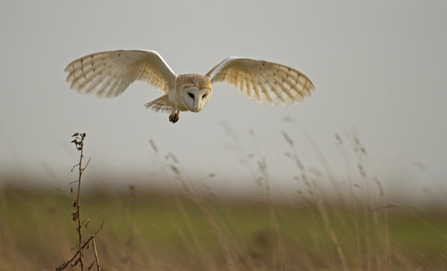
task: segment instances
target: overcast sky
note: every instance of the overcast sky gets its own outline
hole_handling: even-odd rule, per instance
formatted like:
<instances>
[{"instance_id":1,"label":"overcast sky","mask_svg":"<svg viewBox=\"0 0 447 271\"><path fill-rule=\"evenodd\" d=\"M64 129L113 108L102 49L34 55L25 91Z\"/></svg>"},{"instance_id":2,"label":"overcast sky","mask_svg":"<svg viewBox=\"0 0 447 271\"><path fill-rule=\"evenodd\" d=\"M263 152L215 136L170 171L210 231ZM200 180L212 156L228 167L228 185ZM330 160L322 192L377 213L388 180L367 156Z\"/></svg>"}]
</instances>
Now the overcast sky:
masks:
<instances>
[{"instance_id":1,"label":"overcast sky","mask_svg":"<svg viewBox=\"0 0 447 271\"><path fill-rule=\"evenodd\" d=\"M249 172L240 162L240 152L228 148L232 140L221 123L226 123L237 134L246 154L259 152L267 158L270 176L277 182L289 183L296 172L292 162L284 154L289 148L280 131L285 131L294 139L301 157L309 167L322 167L306 133L317 143L340 179L346 171L335 143L334 133L347 138L354 126L382 182L399 182L417 188L424 185L426 175L444 182L447 176L447 91L447 1L441 1L207 1L109 1L2 1L0 5L0 172L4 175L20 174L30 182L37 176L46 176L51 182L65 182L74 178L69 172L78 155L70 143L73 132L87 132L86 156L93 158L88 171L95 176L125 178L134 173L147 179L163 172L149 143L152 138L163 156L170 152L177 156L189 174L204 177L213 172L217 176L207 184L236 188L253 185ZM140 82L132 84L124 94L112 100L80 95L69 88L64 70L68 63L87 54L115 49L144 49L158 51L176 73L205 73L228 56L250 57L283 64L299 70L311 79L316 89L306 101L295 106L268 107L249 100L228 85L215 83L212 98L200 113L183 113L178 124L169 123L167 114L155 113L144 108L144 104L161 96L159 92ZM415 162L425 165L425 173L419 174ZM283 122L285 116L293 116L294 124ZM254 132L258 148L250 134L250 129Z\"/></svg>"}]
</instances>

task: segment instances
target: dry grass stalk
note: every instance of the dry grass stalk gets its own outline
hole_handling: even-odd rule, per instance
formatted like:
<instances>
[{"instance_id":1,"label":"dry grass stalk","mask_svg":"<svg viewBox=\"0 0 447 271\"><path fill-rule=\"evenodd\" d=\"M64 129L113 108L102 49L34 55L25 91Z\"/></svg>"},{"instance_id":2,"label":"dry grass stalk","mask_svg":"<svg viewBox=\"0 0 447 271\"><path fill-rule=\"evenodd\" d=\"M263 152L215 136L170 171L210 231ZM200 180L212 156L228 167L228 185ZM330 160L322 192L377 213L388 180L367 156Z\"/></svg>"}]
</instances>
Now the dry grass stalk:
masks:
<instances>
[{"instance_id":1,"label":"dry grass stalk","mask_svg":"<svg viewBox=\"0 0 447 271\"><path fill-rule=\"evenodd\" d=\"M222 229L209 208L204 201L204 200L200 193L185 172L179 163L177 158L173 154L169 154L175 164L169 164L170 169L174 172L176 179L179 180L182 186L194 203L198 206L202 213L208 221L211 226L216 234L224 253L224 257L228 266L229 270L237 270L235 263L237 262L238 254L235 250L231 244L229 240L224 234Z\"/></svg>"},{"instance_id":2,"label":"dry grass stalk","mask_svg":"<svg viewBox=\"0 0 447 271\"><path fill-rule=\"evenodd\" d=\"M284 270L288 268L287 261L285 255L284 239L283 239L278 220L277 215L270 184L267 169L267 163L265 157L261 155L258 143L254 133L251 129L250 133L256 146L258 154L258 163L257 163L261 177L257 178L257 183L263 188L266 194L269 215L276 235L276 245L275 243L276 251L276 260L279 270Z\"/></svg>"},{"instance_id":3,"label":"dry grass stalk","mask_svg":"<svg viewBox=\"0 0 447 271\"><path fill-rule=\"evenodd\" d=\"M84 154L83 156L85 133L75 133L72 137L76 138L70 143L75 144L77 150L80 151L80 158L79 163L73 166L72 171L73 173L74 168L78 167L78 180L71 183L70 184L77 182L78 184L77 198L73 205L77 209L72 215L72 219L77 222L78 226L76 229L78 233L77 251L74 256L70 260L63 263L63 264L56 268L57 271L63 271L71 262L71 266L73 267L79 264L81 271L84 271L83 250L85 247L89 247L90 243L92 243L94 251L95 261L91 263L87 270L90 270L95 263L98 271L100 271L100 268L95 241L95 237L97 233L101 230L103 226L104 221L98 231L97 231L85 242L82 241L82 227L87 228L89 222L89 218L83 221L81 219L80 206L81 182L83 173L89 164L91 157L88 161L84 167L83 162ZM73 193L73 188L71 188L71 193Z\"/></svg>"},{"instance_id":4,"label":"dry grass stalk","mask_svg":"<svg viewBox=\"0 0 447 271\"><path fill-rule=\"evenodd\" d=\"M149 142L157 157L158 161L162 167L163 173L168 181L170 187L175 199L176 204L179 209L182 216L187 226L189 233L191 236L195 247L198 253L202 262L207 268L209 270L214 270L216 269L213 262L205 256L204 252L200 245L199 239L196 233L193 228L189 219L185 208L178 194L178 193L166 171L166 165L176 174L180 174L178 168L173 165L167 163L168 160L172 160L174 164L178 164L177 158L171 153L168 154L165 159L167 161L163 161L160 156L158 149L154 141L150 138ZM184 240L188 240L185 237ZM189 246L186 242L185 244Z\"/></svg>"},{"instance_id":5,"label":"dry grass stalk","mask_svg":"<svg viewBox=\"0 0 447 271\"><path fill-rule=\"evenodd\" d=\"M292 159L295 161L296 165L301 172L301 177L310 190L311 194L323 220L325 227L329 234L333 243L336 248L338 255L345 270L349 270L349 268L341 246L338 240L338 238L331 224L326 208L318 190L317 186L315 181L309 177L305 168L298 156L293 140L289 137L287 133L283 132L283 135L287 142L290 146L292 150Z\"/></svg>"},{"instance_id":6,"label":"dry grass stalk","mask_svg":"<svg viewBox=\"0 0 447 271\"><path fill-rule=\"evenodd\" d=\"M393 241L396 244L403 248L405 250L410 254L416 259L420 262L420 264L424 266L428 271L432 271L434 269L432 269L416 254L409 249L407 247L396 240L392 239L389 240Z\"/></svg>"}]
</instances>

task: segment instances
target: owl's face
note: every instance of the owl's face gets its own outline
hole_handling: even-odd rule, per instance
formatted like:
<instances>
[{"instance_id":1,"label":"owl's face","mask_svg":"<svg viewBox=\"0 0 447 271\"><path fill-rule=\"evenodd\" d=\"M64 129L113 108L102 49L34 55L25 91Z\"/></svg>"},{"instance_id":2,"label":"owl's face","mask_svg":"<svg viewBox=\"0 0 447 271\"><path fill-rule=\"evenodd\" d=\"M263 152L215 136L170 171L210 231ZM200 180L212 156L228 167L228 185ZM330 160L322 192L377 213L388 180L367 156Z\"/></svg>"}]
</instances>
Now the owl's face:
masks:
<instances>
[{"instance_id":1,"label":"owl's face","mask_svg":"<svg viewBox=\"0 0 447 271\"><path fill-rule=\"evenodd\" d=\"M182 91L182 95L181 96L183 101L189 110L193 112L199 112L206 104L210 98L212 93L212 88L205 87L200 89L196 86L185 86Z\"/></svg>"}]
</instances>

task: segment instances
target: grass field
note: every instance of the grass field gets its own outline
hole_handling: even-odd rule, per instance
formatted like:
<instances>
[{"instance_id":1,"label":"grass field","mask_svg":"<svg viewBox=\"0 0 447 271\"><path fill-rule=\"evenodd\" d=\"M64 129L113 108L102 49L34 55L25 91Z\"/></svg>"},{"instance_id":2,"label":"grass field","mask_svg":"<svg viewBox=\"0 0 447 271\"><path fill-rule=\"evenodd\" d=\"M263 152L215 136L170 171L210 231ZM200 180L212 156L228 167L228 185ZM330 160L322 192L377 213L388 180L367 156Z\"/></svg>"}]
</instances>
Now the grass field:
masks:
<instances>
[{"instance_id":1,"label":"grass field","mask_svg":"<svg viewBox=\"0 0 447 271\"><path fill-rule=\"evenodd\" d=\"M316 270L360 270L369 271L414 270L447 270L447 214L446 201L433 198L433 202L420 209L388 205L381 183L367 172L366 152L357 139L354 149L357 155L357 171L350 174L350 181L338 183L327 173L324 180L314 175L299 159L292 140L283 134L291 149L287 155L295 162L298 174L295 178L306 187L291 197L272 192L267 163L262 156L256 158L254 171L259 176L251 182L258 188L259 195L242 199L217 198L196 180L191 180L172 153L159 161L166 174L166 181L171 188L163 192L152 191L142 184L124 191L112 189L104 185L94 185L82 190L79 211L82 219L77 220L76 211L77 184L73 184L73 194L67 191L44 187L34 188L19 185L15 180L3 180L0 189L0 270L54 270L74 257L79 249L78 223L82 224L82 245L93 234L95 240L83 249L84 270L96 270L94 252L96 248L101 270ZM65 270L80 270L80 263L73 267L68 266ZM157 146L151 141L151 145L158 158Z\"/></svg>"},{"instance_id":2,"label":"grass field","mask_svg":"<svg viewBox=\"0 0 447 271\"><path fill-rule=\"evenodd\" d=\"M373 211L367 206L367 211L360 203L352 208L341 203L324 202L327 218L326 222L316 204L298 202L294 204L273 204L260 200L240 202L201 198L202 206L189 197L155 194L130 190L126 193L92 191L84 196L83 204L84 210L83 216L91 220L84 232L87 237L95 232L104 220L104 226L97 236L97 247L102 270L445 270L447 266L446 251L447 213L440 209L429 209L417 212L396 208ZM1 270L51 270L72 257L77 238L75 222L71 220L74 196L62 192L47 190L33 191L10 187L2 189L0 203L1 254L0 261ZM94 261L88 249L85 253L86 262Z\"/></svg>"}]
</instances>

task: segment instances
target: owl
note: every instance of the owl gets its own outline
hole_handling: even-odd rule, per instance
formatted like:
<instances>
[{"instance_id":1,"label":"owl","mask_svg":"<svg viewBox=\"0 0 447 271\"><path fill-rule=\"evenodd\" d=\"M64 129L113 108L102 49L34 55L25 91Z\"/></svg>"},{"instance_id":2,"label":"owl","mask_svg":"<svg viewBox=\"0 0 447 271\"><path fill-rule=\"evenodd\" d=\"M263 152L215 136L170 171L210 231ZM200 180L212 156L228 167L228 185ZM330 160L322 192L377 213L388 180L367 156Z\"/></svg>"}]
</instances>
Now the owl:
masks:
<instances>
[{"instance_id":1,"label":"owl","mask_svg":"<svg viewBox=\"0 0 447 271\"><path fill-rule=\"evenodd\" d=\"M247 58L229 57L218 64L208 72L205 76L197 74L176 74L172 70L158 53L154 51L136 50L119 50L96 53L86 56L72 62L65 69L68 74L66 81L71 83L71 88L82 94L91 94L101 98L111 98L121 95L134 81L139 80L145 82L154 88L164 93L161 97L146 104L145 107L157 112L169 112L169 122L176 123L179 119L181 111L200 112L211 98L214 83L221 82L229 84L249 99L268 105L285 104L295 104L299 101L303 101L305 96L310 96L314 86L306 76L292 68L275 63Z\"/></svg>"}]
</instances>

